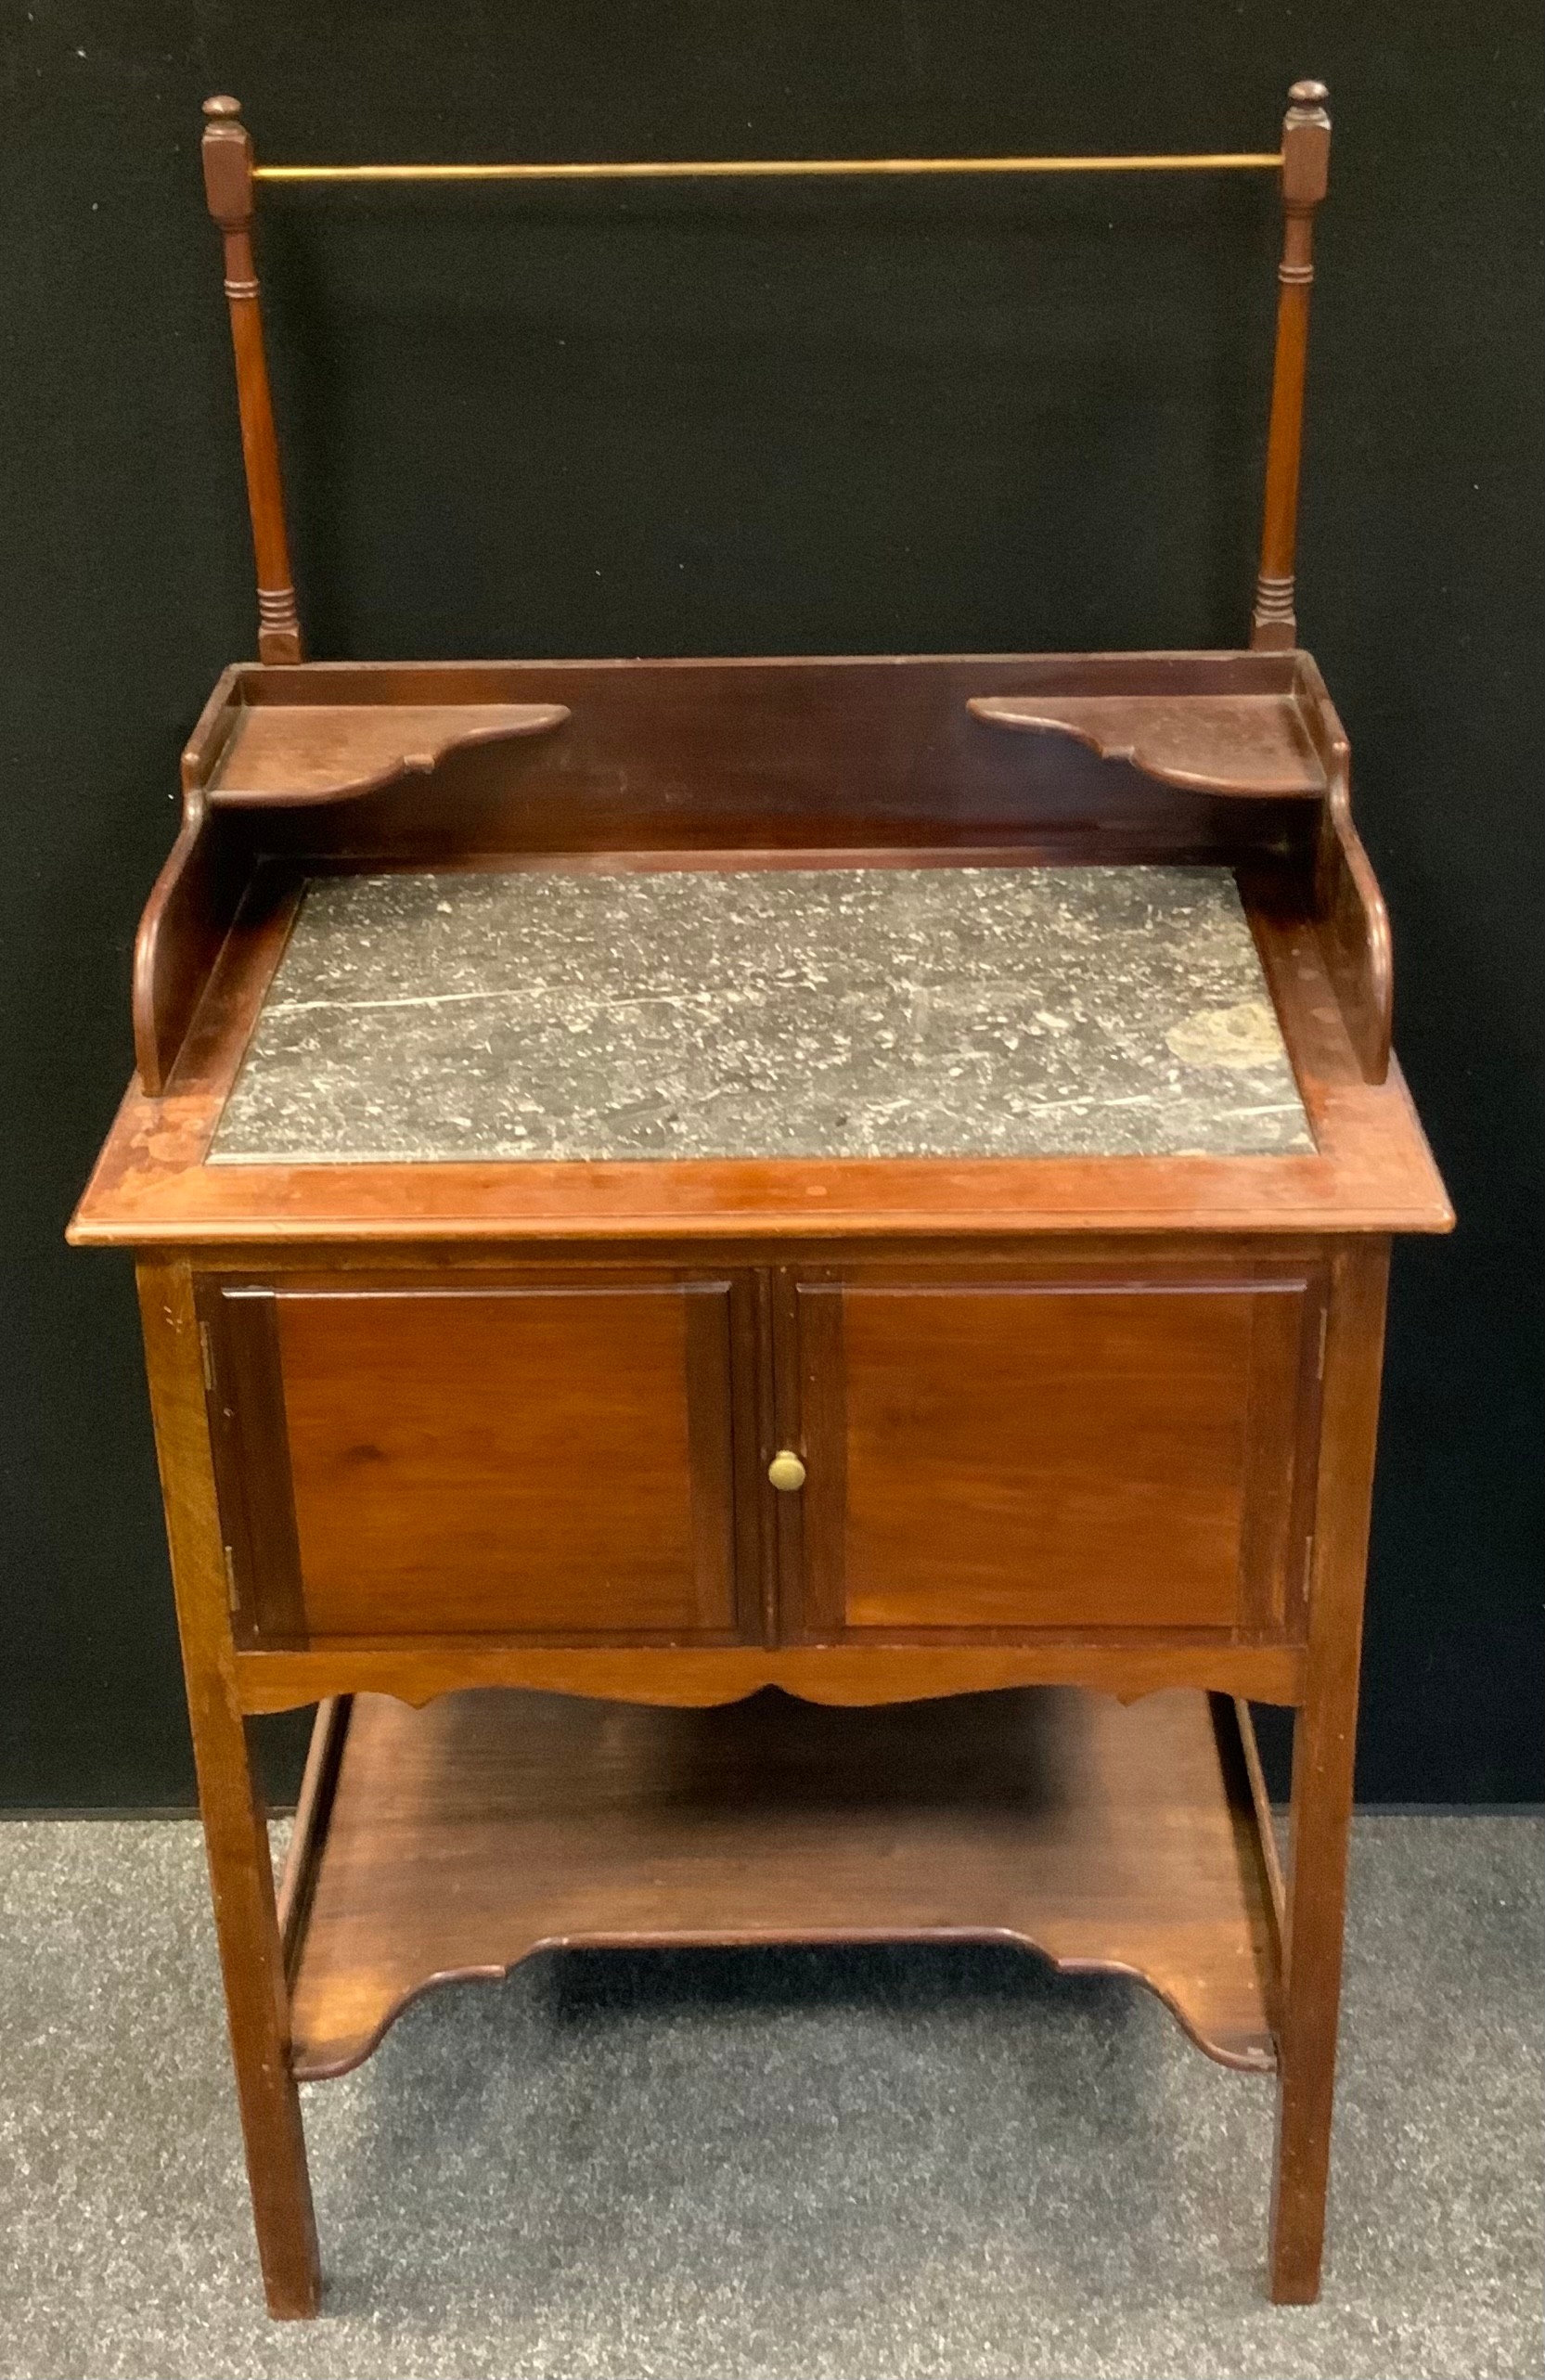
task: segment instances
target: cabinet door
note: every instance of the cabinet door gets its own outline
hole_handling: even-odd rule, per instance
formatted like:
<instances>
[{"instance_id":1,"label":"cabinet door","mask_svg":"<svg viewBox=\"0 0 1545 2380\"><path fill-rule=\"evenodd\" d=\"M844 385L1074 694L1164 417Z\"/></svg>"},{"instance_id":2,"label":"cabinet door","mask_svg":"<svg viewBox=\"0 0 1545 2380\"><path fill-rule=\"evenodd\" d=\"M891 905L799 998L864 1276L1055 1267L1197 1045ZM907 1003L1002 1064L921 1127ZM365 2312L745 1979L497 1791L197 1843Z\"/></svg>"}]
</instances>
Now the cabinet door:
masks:
<instances>
[{"instance_id":1,"label":"cabinet door","mask_svg":"<svg viewBox=\"0 0 1545 2380\"><path fill-rule=\"evenodd\" d=\"M734 1639L741 1608L754 1610L753 1582L738 1577L732 1452L733 1290L729 1282L354 1287L292 1279L262 1284L221 1282L207 1298L217 1467L238 1618L251 1640L484 1634L586 1640Z\"/></svg>"},{"instance_id":2,"label":"cabinet door","mask_svg":"<svg viewBox=\"0 0 1545 2380\"><path fill-rule=\"evenodd\" d=\"M1164 1629L1266 1639L1296 1626L1302 1586L1315 1332L1306 1325L1320 1291L1303 1277L1212 1282L1168 1280L906 1282L856 1279L793 1283L782 1337L783 1429L807 1465L804 1489L781 1499L786 1614L792 1632L809 1639L858 1634L1010 1636L1036 1630Z\"/></svg>"}]
</instances>

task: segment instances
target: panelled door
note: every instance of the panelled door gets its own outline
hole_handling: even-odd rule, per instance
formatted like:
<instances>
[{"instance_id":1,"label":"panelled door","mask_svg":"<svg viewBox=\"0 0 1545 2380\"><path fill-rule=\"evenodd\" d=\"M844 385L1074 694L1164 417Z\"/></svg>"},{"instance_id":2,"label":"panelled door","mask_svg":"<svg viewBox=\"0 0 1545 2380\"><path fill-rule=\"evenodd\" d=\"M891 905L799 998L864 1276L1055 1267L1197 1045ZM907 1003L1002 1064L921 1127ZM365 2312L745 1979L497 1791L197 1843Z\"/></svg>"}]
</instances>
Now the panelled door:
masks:
<instances>
[{"instance_id":1,"label":"panelled door","mask_svg":"<svg viewBox=\"0 0 1545 2380\"><path fill-rule=\"evenodd\" d=\"M206 1282L202 1301L217 1472L233 1596L241 1630L255 1642L446 1635L726 1642L760 1630L753 1545L736 1491L733 1435L737 1363L753 1378L737 1326L742 1291L727 1279L366 1282L281 1275L271 1280Z\"/></svg>"},{"instance_id":2,"label":"panelled door","mask_svg":"<svg viewBox=\"0 0 1545 2380\"><path fill-rule=\"evenodd\" d=\"M1303 1594L1320 1284L1305 1271L1256 1279L898 1278L874 1270L826 1278L786 1277L779 1300L778 1436L804 1466L804 1484L779 1499L783 1635L805 1640L1012 1636L1037 1630L1180 1630L1258 1640L1295 1626Z\"/></svg>"},{"instance_id":3,"label":"panelled door","mask_svg":"<svg viewBox=\"0 0 1545 2380\"><path fill-rule=\"evenodd\" d=\"M284 1275L205 1280L201 1292L216 1471L238 1635L258 1645L436 1636L612 1643L1008 1640L1037 1632L1164 1631L1255 1642L1298 1634L1302 1623L1324 1284L1313 1264L1205 1272L1155 1260L1148 1267L904 1270L883 1263L770 1271L704 1278Z\"/></svg>"}]
</instances>

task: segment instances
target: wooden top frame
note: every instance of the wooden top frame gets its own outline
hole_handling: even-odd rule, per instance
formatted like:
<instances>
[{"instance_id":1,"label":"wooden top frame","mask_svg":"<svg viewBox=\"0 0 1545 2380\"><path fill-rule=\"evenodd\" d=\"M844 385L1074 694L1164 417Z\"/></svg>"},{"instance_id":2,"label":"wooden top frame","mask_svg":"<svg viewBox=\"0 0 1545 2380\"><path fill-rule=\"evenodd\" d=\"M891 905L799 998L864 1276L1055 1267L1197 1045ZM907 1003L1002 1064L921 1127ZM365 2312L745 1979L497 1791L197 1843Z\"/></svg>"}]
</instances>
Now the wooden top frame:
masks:
<instances>
[{"instance_id":1,"label":"wooden top frame","mask_svg":"<svg viewBox=\"0 0 1545 2380\"><path fill-rule=\"evenodd\" d=\"M185 823L141 925L135 985L140 1069L71 1229L78 1241L128 1244L725 1237L1175 1230L1444 1230L1452 1216L1389 1051L1390 964L1384 909L1350 818L1346 739L1307 656L1260 653L238 667L223 678L185 755ZM307 874L343 868L1048 865L1106 859L1230 865L1237 872L1318 1148L1313 1157L436 1164L212 1167L203 1163Z\"/></svg>"},{"instance_id":2,"label":"wooden top frame","mask_svg":"<svg viewBox=\"0 0 1545 2380\"><path fill-rule=\"evenodd\" d=\"M1292 570L1313 212L1325 189L1329 131L1322 85L1294 84L1279 154L1204 160L874 161L875 171L1280 165L1286 222L1262 561L1248 652L654 662L302 664L251 239L256 169L234 100L209 101L203 157L209 201L223 236L259 583L261 663L226 671L183 755L183 826L143 918L135 959L137 1074L71 1229L75 1241L141 1246L508 1241L831 1241L876 1235L1444 1231L1453 1217L1390 1052L1392 979L1387 917L1350 815L1349 746L1313 661L1294 647ZM206 1166L204 1160L308 873L361 868L623 868L1086 864L1104 860L1230 865L1237 873L1317 1145L1313 1156Z\"/></svg>"}]
</instances>

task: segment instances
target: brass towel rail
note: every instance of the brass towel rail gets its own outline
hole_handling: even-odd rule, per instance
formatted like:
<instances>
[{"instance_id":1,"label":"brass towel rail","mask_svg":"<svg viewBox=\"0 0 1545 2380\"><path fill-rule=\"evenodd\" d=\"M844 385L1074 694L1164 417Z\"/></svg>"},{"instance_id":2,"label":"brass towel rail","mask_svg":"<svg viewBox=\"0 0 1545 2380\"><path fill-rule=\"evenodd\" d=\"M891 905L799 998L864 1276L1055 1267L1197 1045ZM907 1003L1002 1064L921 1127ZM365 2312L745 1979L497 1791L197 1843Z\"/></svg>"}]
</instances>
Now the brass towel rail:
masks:
<instances>
[{"instance_id":1,"label":"brass towel rail","mask_svg":"<svg viewBox=\"0 0 1545 2380\"><path fill-rule=\"evenodd\" d=\"M1283 228L1261 552L1251 632L1253 647L1281 650L1295 645L1294 552L1314 212L1326 190L1330 130L1324 85L1307 80L1292 85L1279 149L1269 152L1168 153L1127 155L481 163L259 164L236 99L221 95L206 100L201 150L208 205L222 236L257 577L260 657L268 663L299 663L303 650L290 560L277 444L264 341L252 233L258 185L623 182L1075 174L1273 172L1280 174Z\"/></svg>"},{"instance_id":2,"label":"brass towel rail","mask_svg":"<svg viewBox=\"0 0 1545 2380\"><path fill-rule=\"evenodd\" d=\"M253 180L280 183L633 180L1000 174L1140 172L1277 171L1283 161L1281 150L1265 153L1132 154L1092 156L1050 156L562 162L467 163L266 164L252 167Z\"/></svg>"}]
</instances>

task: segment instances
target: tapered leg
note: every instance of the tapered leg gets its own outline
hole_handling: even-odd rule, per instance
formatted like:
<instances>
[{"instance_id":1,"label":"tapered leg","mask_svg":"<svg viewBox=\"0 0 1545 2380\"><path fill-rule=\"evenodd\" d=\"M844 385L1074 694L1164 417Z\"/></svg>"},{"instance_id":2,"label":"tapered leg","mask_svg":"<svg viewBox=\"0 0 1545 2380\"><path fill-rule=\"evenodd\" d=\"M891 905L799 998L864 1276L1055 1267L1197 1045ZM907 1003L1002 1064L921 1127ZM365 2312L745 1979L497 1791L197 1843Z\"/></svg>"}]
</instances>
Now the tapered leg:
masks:
<instances>
[{"instance_id":1,"label":"tapered leg","mask_svg":"<svg viewBox=\"0 0 1545 2380\"><path fill-rule=\"evenodd\" d=\"M210 1448L201 1355L188 1267L179 1263L153 1263L139 1268L140 1300L210 1875L258 2245L270 2312L279 2317L315 2315L320 2296L318 2251L298 2094L290 2065L288 1994L263 1806L236 1692L224 1553Z\"/></svg>"},{"instance_id":2,"label":"tapered leg","mask_svg":"<svg viewBox=\"0 0 1545 2380\"><path fill-rule=\"evenodd\" d=\"M256 2233L269 2311L278 2317L308 2317L317 2312L320 2294L318 2249L298 2092L290 2062L289 2008L264 1810L240 1717L204 1699L190 1675L189 1693L207 1854Z\"/></svg>"},{"instance_id":3,"label":"tapered leg","mask_svg":"<svg viewBox=\"0 0 1545 2380\"><path fill-rule=\"evenodd\" d=\"M1350 1804L1354 1712L1344 1721L1325 1707L1306 1706L1295 1727L1287 1974L1279 2029L1278 2116L1271 2222L1271 2296L1278 2303L1311 2303L1319 2295L1326 2212L1342 1955L1347 1823Z\"/></svg>"},{"instance_id":4,"label":"tapered leg","mask_svg":"<svg viewBox=\"0 0 1545 2380\"><path fill-rule=\"evenodd\" d=\"M1279 2092L1270 2252L1271 2296L1279 2303L1311 2303L1319 2294L1324 2236L1342 1959L1347 1835L1352 1799L1364 1584L1382 1357L1388 1242L1350 1242L1333 1260L1324 1358L1321 1457L1317 1490L1305 1699L1295 1723L1283 1989L1279 2019Z\"/></svg>"}]
</instances>

